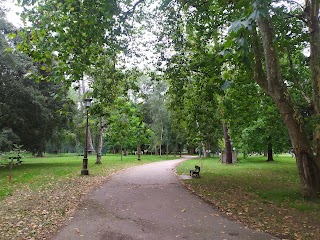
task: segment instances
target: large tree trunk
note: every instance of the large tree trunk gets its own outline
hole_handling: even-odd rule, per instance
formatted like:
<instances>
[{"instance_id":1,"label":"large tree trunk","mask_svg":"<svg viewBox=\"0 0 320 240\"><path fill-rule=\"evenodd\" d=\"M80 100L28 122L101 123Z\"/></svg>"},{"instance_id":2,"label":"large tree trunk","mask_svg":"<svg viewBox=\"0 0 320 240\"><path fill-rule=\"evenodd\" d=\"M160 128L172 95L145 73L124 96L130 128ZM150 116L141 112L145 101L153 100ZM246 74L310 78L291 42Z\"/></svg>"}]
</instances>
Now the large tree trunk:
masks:
<instances>
[{"instance_id":1,"label":"large tree trunk","mask_svg":"<svg viewBox=\"0 0 320 240\"><path fill-rule=\"evenodd\" d=\"M211 145L209 141L207 141L206 144L206 157L210 157Z\"/></svg>"},{"instance_id":2,"label":"large tree trunk","mask_svg":"<svg viewBox=\"0 0 320 240\"><path fill-rule=\"evenodd\" d=\"M310 37L310 64L311 74L313 85L313 104L315 113L318 120L320 113L320 60L319 62L320 54L320 32L319 25L320 23L318 15L319 15L319 6L320 2L316 0L306 0L305 15L307 20ZM315 155L320 157L320 124L317 124L314 128L314 152L317 154ZM318 165L319 167L319 162Z\"/></svg>"},{"instance_id":3,"label":"large tree trunk","mask_svg":"<svg viewBox=\"0 0 320 240\"><path fill-rule=\"evenodd\" d=\"M203 157L205 158L209 157L207 155L207 150L206 152L207 148L207 146L206 148L207 144L202 143L202 147Z\"/></svg>"},{"instance_id":4,"label":"large tree trunk","mask_svg":"<svg viewBox=\"0 0 320 240\"><path fill-rule=\"evenodd\" d=\"M43 157L44 155L42 150L38 150L40 151L37 151L36 156L37 157Z\"/></svg>"},{"instance_id":5,"label":"large tree trunk","mask_svg":"<svg viewBox=\"0 0 320 240\"><path fill-rule=\"evenodd\" d=\"M140 141L137 146L138 162L139 161L141 160L141 146Z\"/></svg>"},{"instance_id":6,"label":"large tree trunk","mask_svg":"<svg viewBox=\"0 0 320 240\"><path fill-rule=\"evenodd\" d=\"M274 161L273 156L272 140L270 136L268 137L267 152L267 161Z\"/></svg>"},{"instance_id":7,"label":"large tree trunk","mask_svg":"<svg viewBox=\"0 0 320 240\"><path fill-rule=\"evenodd\" d=\"M226 161L227 164L232 164L232 150L230 138L228 131L228 129L225 123L223 123L223 127L224 137L225 145Z\"/></svg>"},{"instance_id":8,"label":"large tree trunk","mask_svg":"<svg viewBox=\"0 0 320 240\"><path fill-rule=\"evenodd\" d=\"M101 160L103 144L103 138L105 127L104 119L101 115L100 119L99 134L98 139L97 156L96 160L96 164L100 164L102 163Z\"/></svg>"},{"instance_id":9,"label":"large tree trunk","mask_svg":"<svg viewBox=\"0 0 320 240\"><path fill-rule=\"evenodd\" d=\"M164 128L162 125L160 140L160 144L159 148L160 146L159 153L160 157L162 157L162 148L163 138Z\"/></svg>"},{"instance_id":10,"label":"large tree trunk","mask_svg":"<svg viewBox=\"0 0 320 240\"><path fill-rule=\"evenodd\" d=\"M193 146L192 146L188 148L188 153L193 155L194 154L196 153L196 148Z\"/></svg>"},{"instance_id":11,"label":"large tree trunk","mask_svg":"<svg viewBox=\"0 0 320 240\"><path fill-rule=\"evenodd\" d=\"M168 151L169 146L168 148L168 141L166 144L166 158L168 161L168 156L169 152L168 154L169 149Z\"/></svg>"},{"instance_id":12,"label":"large tree trunk","mask_svg":"<svg viewBox=\"0 0 320 240\"><path fill-rule=\"evenodd\" d=\"M270 18L267 16L258 19L258 26L260 30L262 39L266 64L267 77L265 77L261 60L262 55L260 51L260 45L255 31L253 31L253 38L254 42L253 46L255 57L255 80L272 98L276 104L279 110L283 120L289 131L290 138L292 142L294 151L296 155L296 160L301 183L302 193L305 197L315 196L320 190L320 176L319 171L307 133L303 120L297 109L294 105L290 97L287 87L282 79L278 55L276 51L277 48L274 45L274 34L270 22Z\"/></svg>"}]
</instances>

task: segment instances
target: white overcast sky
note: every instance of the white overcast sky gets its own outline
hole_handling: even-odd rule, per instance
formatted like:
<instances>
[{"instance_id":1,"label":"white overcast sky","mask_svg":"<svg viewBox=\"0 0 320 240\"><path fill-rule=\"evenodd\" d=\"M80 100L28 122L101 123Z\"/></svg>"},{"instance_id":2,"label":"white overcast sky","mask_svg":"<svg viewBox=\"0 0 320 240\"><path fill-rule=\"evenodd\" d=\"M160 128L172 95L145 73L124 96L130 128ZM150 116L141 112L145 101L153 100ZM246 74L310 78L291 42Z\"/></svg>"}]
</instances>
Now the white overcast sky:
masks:
<instances>
[{"instance_id":1,"label":"white overcast sky","mask_svg":"<svg viewBox=\"0 0 320 240\"><path fill-rule=\"evenodd\" d=\"M8 20L16 26L18 27L23 26L23 24L20 18L17 14L17 13L21 12L22 9L14 4L17 2L14 0L4 0L3 2L6 9L8 10L6 14Z\"/></svg>"}]
</instances>

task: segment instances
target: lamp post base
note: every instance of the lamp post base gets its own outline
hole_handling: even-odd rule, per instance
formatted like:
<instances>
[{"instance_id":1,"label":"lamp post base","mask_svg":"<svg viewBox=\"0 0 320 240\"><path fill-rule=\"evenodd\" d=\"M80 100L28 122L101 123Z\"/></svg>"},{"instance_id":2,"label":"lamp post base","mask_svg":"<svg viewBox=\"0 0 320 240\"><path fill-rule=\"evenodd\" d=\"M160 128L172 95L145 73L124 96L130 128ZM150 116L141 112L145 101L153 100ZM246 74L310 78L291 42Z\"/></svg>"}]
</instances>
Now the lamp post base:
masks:
<instances>
[{"instance_id":1,"label":"lamp post base","mask_svg":"<svg viewBox=\"0 0 320 240\"><path fill-rule=\"evenodd\" d=\"M81 170L81 175L89 175L89 173L88 169L85 169Z\"/></svg>"}]
</instances>

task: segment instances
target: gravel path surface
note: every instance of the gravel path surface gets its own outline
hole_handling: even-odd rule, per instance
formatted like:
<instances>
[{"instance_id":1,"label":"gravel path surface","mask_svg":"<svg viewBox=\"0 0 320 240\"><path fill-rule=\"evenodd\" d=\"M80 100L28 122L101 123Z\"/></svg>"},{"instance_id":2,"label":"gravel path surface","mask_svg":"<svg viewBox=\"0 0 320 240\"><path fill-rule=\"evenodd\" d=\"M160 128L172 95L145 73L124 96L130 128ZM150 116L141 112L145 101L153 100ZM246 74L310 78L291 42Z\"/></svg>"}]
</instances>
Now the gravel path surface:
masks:
<instances>
[{"instance_id":1,"label":"gravel path surface","mask_svg":"<svg viewBox=\"0 0 320 240\"><path fill-rule=\"evenodd\" d=\"M51 239L55 240L90 239L131 240L140 239L153 240L192 239L202 240L227 239L239 239L243 240L250 239L258 240L277 239L267 234L255 231L224 217L210 205L180 185L179 179L174 172L175 167L181 162L191 157L187 157L183 159L159 162L131 168L113 175L105 184L85 197L72 219Z\"/></svg>"}]
</instances>

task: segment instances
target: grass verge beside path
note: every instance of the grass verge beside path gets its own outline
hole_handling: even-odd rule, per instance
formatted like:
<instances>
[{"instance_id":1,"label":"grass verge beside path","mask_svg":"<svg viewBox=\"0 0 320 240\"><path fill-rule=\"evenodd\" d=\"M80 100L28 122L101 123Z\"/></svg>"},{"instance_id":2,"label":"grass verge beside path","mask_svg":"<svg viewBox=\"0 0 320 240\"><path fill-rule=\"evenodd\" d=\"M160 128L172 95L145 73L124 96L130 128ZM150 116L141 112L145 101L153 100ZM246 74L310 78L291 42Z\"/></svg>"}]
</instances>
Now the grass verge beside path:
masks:
<instances>
[{"instance_id":1,"label":"grass verge beside path","mask_svg":"<svg viewBox=\"0 0 320 240\"><path fill-rule=\"evenodd\" d=\"M55 156L36 158L27 157L22 159L23 161L22 165L13 167L12 174L12 179L10 183L8 182L9 168L0 168L0 240L13 239L45 239L49 237L70 217L75 210L83 196L96 187L100 185L112 174L122 169L137 165L153 162L165 160L165 155L164 157L145 155L141 156L141 161L137 161L137 156L132 155L124 156L122 162L119 155L108 155L102 157L102 164L98 165L95 164L95 156L89 156L89 176L81 176L80 172L82 168L82 157L73 155ZM168 159L174 159L172 155Z\"/></svg>"},{"instance_id":2,"label":"grass verge beside path","mask_svg":"<svg viewBox=\"0 0 320 240\"><path fill-rule=\"evenodd\" d=\"M284 156L275 157L275 162L266 162L266 158L261 156L257 156L244 159L240 159L241 163L231 165L227 165L220 163L218 158L213 158L203 159L200 179L183 180L187 187L198 195L217 206L223 212L232 218L243 223L252 228L261 230L277 236L281 239L320 239L320 200L304 200L300 194L299 183L295 160L288 156ZM181 164L177 170L177 174L188 174L189 170L200 164L199 160L189 160Z\"/></svg>"}]
</instances>

